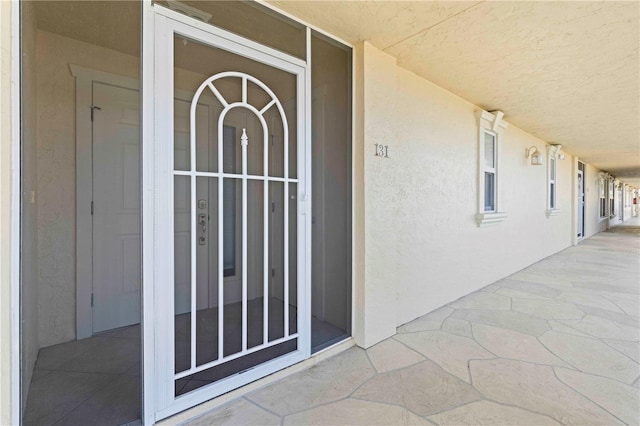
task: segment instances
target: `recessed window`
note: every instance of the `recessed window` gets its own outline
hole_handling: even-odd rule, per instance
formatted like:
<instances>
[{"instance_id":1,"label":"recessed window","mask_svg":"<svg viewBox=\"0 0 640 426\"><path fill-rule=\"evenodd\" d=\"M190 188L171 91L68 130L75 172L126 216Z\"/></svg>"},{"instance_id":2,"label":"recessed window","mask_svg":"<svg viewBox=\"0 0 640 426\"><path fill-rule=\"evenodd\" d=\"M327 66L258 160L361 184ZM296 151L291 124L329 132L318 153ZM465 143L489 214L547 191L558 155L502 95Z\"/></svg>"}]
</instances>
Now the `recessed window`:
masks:
<instances>
[{"instance_id":1,"label":"recessed window","mask_svg":"<svg viewBox=\"0 0 640 426\"><path fill-rule=\"evenodd\" d=\"M559 159L564 159L564 154L560 154L561 146L559 145L549 145L547 148L548 155L547 164L547 207L546 209L547 217L554 216L560 214L557 198L558 198L558 176L557 167Z\"/></svg>"},{"instance_id":2,"label":"recessed window","mask_svg":"<svg viewBox=\"0 0 640 426\"><path fill-rule=\"evenodd\" d=\"M496 136L488 132L484 132L484 152L485 156L484 171L484 212L496 212L496 155Z\"/></svg>"},{"instance_id":3,"label":"recessed window","mask_svg":"<svg viewBox=\"0 0 640 426\"><path fill-rule=\"evenodd\" d=\"M478 149L479 153L478 182L478 211L476 215L476 221L479 227L491 225L498 223L507 217L506 213L501 212L500 181L500 152L502 132L508 125L502 120L503 113L499 112L492 113L485 111L478 111L479 137Z\"/></svg>"},{"instance_id":4,"label":"recessed window","mask_svg":"<svg viewBox=\"0 0 640 426\"><path fill-rule=\"evenodd\" d=\"M600 177L599 182L599 214L600 218L605 218L606 216L606 200L605 191L606 193L605 179L602 177Z\"/></svg>"},{"instance_id":5,"label":"recessed window","mask_svg":"<svg viewBox=\"0 0 640 426\"><path fill-rule=\"evenodd\" d=\"M556 160L551 158L550 163L550 169L549 186L550 194L549 205L551 209L556 209Z\"/></svg>"},{"instance_id":6,"label":"recessed window","mask_svg":"<svg viewBox=\"0 0 640 426\"><path fill-rule=\"evenodd\" d=\"M609 217L614 217L616 213L615 210L615 193L614 182L613 178L610 178L609 181L608 188L609 210Z\"/></svg>"}]
</instances>

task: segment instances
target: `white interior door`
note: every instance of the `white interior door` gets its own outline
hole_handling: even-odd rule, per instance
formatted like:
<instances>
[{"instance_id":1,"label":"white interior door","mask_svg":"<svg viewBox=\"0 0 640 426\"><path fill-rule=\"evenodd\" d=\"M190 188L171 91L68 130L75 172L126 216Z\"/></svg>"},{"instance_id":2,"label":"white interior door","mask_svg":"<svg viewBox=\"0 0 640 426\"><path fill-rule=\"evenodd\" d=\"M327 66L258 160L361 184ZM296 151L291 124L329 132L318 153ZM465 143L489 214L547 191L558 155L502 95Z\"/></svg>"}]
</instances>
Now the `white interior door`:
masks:
<instances>
[{"instance_id":1,"label":"white interior door","mask_svg":"<svg viewBox=\"0 0 640 426\"><path fill-rule=\"evenodd\" d=\"M94 115L92 140L93 172L93 298L93 333L138 323L140 319L141 278L140 233L140 181L139 106L139 91L95 82L93 82L93 95Z\"/></svg>"},{"instance_id":2,"label":"white interior door","mask_svg":"<svg viewBox=\"0 0 640 426\"><path fill-rule=\"evenodd\" d=\"M157 420L226 392L310 356L310 267L310 221L306 196L311 191L307 172L310 161L309 139L305 128L307 103L306 65L301 61L218 29L191 26L189 19L168 11L156 14L155 65L154 187L163 189L155 195L154 220L154 312L155 412ZM178 91L193 93L188 110L173 98ZM200 104L210 105L200 112Z\"/></svg>"}]
</instances>

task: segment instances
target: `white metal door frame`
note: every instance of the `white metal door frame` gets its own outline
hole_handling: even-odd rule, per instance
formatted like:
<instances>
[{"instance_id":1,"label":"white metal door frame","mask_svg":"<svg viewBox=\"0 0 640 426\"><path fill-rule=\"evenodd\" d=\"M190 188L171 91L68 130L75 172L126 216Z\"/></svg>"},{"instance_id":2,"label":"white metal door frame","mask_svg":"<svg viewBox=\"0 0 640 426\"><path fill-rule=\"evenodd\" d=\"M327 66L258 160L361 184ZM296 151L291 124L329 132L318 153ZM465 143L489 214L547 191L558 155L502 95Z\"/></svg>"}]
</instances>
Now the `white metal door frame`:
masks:
<instances>
[{"instance_id":1,"label":"white metal door frame","mask_svg":"<svg viewBox=\"0 0 640 426\"><path fill-rule=\"evenodd\" d=\"M143 288L143 367L144 423L149 424L205 401L300 361L310 356L310 237L311 233L310 206L310 133L307 127L309 111L308 76L307 64L301 60L161 7L154 7L147 1L143 11L143 148L142 153L143 175L143 274L145 284ZM295 75L297 79L297 99L298 183L297 187L298 287L298 350L265 363L244 374L233 376L178 398L174 397L173 300L173 184L174 174L173 147L173 41L175 33L274 67Z\"/></svg>"},{"instance_id":2,"label":"white metal door frame","mask_svg":"<svg viewBox=\"0 0 640 426\"><path fill-rule=\"evenodd\" d=\"M22 419L21 350L21 279L20 262L21 240L21 103L21 89L22 85L21 74L22 61L21 48L21 4L17 1L12 1L10 6L5 8L1 13L9 11L10 16L2 22L10 21L11 30L10 53L10 92L2 96L10 96L9 107L10 121L10 146L8 150L9 156L0 159L0 170L6 167L10 170L6 173L2 170L1 180L7 177L10 181L10 192L7 198L2 195L3 201L7 201L10 206L8 246L0 247L1 255L9 255L9 260L5 269L0 263L0 277L9 279L9 313L2 312L2 320L9 319L10 339L8 353L10 365L10 397L9 417L12 424L20 424ZM1 217L0 226L4 226L8 219ZM3 214L7 206L2 204ZM6 110L2 108L2 114L7 114ZM6 302L2 299L3 309ZM5 180L3 186L7 185ZM3 395L3 404L5 400Z\"/></svg>"}]
</instances>

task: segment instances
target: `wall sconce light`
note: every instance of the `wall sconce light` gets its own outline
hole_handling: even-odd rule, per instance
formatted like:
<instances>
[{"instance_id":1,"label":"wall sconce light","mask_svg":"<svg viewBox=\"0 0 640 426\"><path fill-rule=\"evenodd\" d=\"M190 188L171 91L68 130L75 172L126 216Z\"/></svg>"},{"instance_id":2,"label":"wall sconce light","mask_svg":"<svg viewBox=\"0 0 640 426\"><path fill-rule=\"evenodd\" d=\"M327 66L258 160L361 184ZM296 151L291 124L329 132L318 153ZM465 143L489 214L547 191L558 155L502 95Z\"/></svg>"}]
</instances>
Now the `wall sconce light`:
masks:
<instances>
[{"instance_id":1,"label":"wall sconce light","mask_svg":"<svg viewBox=\"0 0 640 426\"><path fill-rule=\"evenodd\" d=\"M533 146L531 147L526 149L526 158L532 157L531 158L531 165L542 165L542 156L537 147Z\"/></svg>"}]
</instances>

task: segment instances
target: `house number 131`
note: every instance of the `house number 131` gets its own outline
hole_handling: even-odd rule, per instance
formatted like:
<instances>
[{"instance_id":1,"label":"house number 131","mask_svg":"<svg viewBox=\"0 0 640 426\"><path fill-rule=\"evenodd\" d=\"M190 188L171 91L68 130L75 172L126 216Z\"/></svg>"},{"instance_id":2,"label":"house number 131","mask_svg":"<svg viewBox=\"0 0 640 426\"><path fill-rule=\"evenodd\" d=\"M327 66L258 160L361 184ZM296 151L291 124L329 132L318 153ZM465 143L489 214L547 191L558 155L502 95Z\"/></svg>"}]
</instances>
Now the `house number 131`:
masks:
<instances>
[{"instance_id":1,"label":"house number 131","mask_svg":"<svg viewBox=\"0 0 640 426\"><path fill-rule=\"evenodd\" d=\"M375 144L375 156L387 158L389 158L388 151L388 145Z\"/></svg>"}]
</instances>

